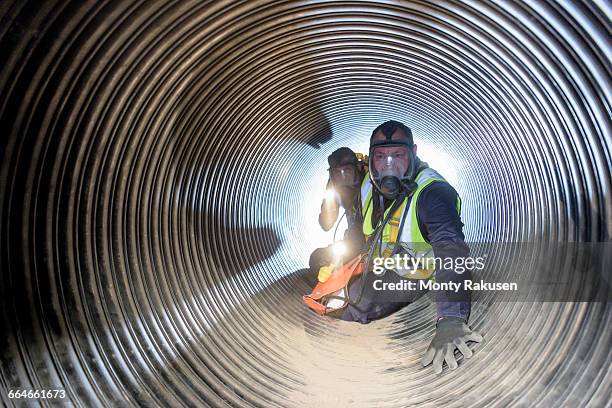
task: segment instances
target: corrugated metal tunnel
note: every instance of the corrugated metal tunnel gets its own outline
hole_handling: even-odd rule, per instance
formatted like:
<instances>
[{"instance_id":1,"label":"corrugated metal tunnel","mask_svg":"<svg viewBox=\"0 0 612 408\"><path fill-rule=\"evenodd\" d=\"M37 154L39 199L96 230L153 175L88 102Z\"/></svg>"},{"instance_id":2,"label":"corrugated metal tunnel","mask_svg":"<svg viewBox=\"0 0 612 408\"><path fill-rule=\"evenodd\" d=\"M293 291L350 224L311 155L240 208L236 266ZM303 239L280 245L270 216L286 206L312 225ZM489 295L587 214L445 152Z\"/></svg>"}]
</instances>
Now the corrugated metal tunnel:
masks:
<instances>
[{"instance_id":1,"label":"corrugated metal tunnel","mask_svg":"<svg viewBox=\"0 0 612 408\"><path fill-rule=\"evenodd\" d=\"M612 314L609 302L499 302L485 294L475 294L470 324L486 338L457 370L437 376L418 364L434 333L435 304L427 297L385 319L364 325L317 317L300 302L313 283L304 271L310 251L330 241L315 222L326 180L327 154L344 145L364 150L373 127L391 118L411 126L421 155L450 180L462 197L466 239L470 241L609 242L612 233L610 7L606 2L308 1L92 1L0 2L1 235L2 283L1 390L6 405L72 404L76 406L362 406L366 407L449 406L605 406L611 402ZM8 399L9 389L64 389L67 399Z\"/></svg>"}]
</instances>

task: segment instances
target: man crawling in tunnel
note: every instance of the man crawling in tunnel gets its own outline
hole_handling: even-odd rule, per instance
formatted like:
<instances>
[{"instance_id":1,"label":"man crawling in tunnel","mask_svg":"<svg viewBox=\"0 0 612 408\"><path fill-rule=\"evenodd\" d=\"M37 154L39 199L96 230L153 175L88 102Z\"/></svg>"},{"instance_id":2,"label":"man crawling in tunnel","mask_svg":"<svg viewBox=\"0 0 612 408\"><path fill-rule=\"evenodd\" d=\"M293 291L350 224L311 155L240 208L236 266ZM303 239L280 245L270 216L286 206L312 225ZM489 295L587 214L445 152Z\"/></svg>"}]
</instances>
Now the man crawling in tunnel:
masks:
<instances>
[{"instance_id":1,"label":"man crawling in tunnel","mask_svg":"<svg viewBox=\"0 0 612 408\"><path fill-rule=\"evenodd\" d=\"M434 373L441 373L444 361L452 371L458 367L454 354L457 348L467 359L473 354L466 342L481 342L483 337L467 325L470 312L470 292L463 283L471 279L469 270L456 270L443 264L434 262L435 267L430 267L428 262L412 263L419 266L411 269L393 268L374 272L373 261L401 256L424 260L467 258L470 248L465 244L460 215L461 201L455 189L438 173L417 157L417 147L414 143L410 128L397 121L389 121L380 125L371 133L369 153L369 168L360 184L359 202L361 229L364 238L359 255L344 265L330 265L326 273L319 273L319 282L311 294L304 297L305 303L318 313L338 317L344 320L365 323L387 316L413 302L424 294L424 290L405 290L414 287L410 282L432 280L444 287L455 287L455 290L435 290L435 297L437 308L436 334L421 361L423 366L433 363ZM404 290L379 290L381 288L400 287ZM388 263L375 262L379 265Z\"/></svg>"}]
</instances>

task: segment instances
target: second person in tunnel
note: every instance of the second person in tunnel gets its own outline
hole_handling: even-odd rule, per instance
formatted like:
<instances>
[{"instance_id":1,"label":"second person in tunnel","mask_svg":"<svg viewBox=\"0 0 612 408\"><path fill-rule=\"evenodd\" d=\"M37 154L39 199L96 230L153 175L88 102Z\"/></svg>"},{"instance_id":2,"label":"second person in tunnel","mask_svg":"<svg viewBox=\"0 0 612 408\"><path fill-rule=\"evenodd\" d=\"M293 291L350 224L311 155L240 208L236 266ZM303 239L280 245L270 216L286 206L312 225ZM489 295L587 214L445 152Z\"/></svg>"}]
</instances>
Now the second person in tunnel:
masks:
<instances>
[{"instance_id":1,"label":"second person in tunnel","mask_svg":"<svg viewBox=\"0 0 612 408\"><path fill-rule=\"evenodd\" d=\"M365 157L346 147L341 147L333 152L328 158L329 168L329 177L326 189L326 196L322 202L319 217L319 223L322 229L328 231L332 229L338 219L340 208L344 210L344 217L346 217L347 228L343 235L343 239L328 247L318 248L311 254L309 264L312 273L318 273L318 281L325 281L331 272L335 262L340 262L345 259L350 259L360 252L365 242L362 230L362 208L360 196L361 185L367 180L367 166Z\"/></svg>"}]
</instances>

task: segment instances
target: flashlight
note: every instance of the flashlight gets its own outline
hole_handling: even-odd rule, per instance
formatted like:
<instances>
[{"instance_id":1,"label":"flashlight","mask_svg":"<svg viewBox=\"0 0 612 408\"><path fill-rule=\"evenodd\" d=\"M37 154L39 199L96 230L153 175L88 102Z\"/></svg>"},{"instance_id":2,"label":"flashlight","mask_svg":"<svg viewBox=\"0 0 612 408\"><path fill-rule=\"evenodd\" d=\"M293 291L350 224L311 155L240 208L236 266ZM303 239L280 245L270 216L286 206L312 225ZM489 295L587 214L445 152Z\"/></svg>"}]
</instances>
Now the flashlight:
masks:
<instances>
[{"instance_id":1,"label":"flashlight","mask_svg":"<svg viewBox=\"0 0 612 408\"><path fill-rule=\"evenodd\" d=\"M327 189L325 193L325 199L326 201L330 201L335 200L336 196L336 193L334 189Z\"/></svg>"},{"instance_id":2,"label":"flashlight","mask_svg":"<svg viewBox=\"0 0 612 408\"><path fill-rule=\"evenodd\" d=\"M346 252L347 250L346 245L342 242L337 242L333 244L332 250L335 256L339 257L343 256Z\"/></svg>"}]
</instances>

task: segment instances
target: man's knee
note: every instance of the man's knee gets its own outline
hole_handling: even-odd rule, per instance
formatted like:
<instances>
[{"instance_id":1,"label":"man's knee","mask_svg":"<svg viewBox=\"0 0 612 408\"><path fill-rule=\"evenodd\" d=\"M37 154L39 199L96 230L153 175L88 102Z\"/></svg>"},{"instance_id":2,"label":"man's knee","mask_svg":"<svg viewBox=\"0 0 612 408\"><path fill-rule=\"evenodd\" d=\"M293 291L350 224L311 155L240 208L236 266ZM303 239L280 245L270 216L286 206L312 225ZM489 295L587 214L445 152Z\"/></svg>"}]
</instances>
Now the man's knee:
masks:
<instances>
[{"instance_id":1,"label":"man's knee","mask_svg":"<svg viewBox=\"0 0 612 408\"><path fill-rule=\"evenodd\" d=\"M318 248L313 251L310 257L309 264L311 271L316 272L323 266L330 265L332 258L331 254L331 250L328 246L324 248Z\"/></svg>"},{"instance_id":2,"label":"man's knee","mask_svg":"<svg viewBox=\"0 0 612 408\"><path fill-rule=\"evenodd\" d=\"M370 323L371 321L380 319L388 316L406 306L409 303L388 302L390 303L376 303L354 304L349 304L341 317L342 320L358 322L364 324Z\"/></svg>"},{"instance_id":3,"label":"man's knee","mask_svg":"<svg viewBox=\"0 0 612 408\"><path fill-rule=\"evenodd\" d=\"M348 321L355 321L364 324L387 316L399 310L411 302L402 298L396 299L388 293L378 291L373 289L373 281L378 278L371 273L363 277L356 278L349 286L349 300L350 302L341 318ZM386 277L387 281L394 278Z\"/></svg>"},{"instance_id":4,"label":"man's knee","mask_svg":"<svg viewBox=\"0 0 612 408\"><path fill-rule=\"evenodd\" d=\"M341 317L342 320L354 322L358 322L362 324L366 324L372 321L372 319L368 311L363 309L358 306L353 305L349 304L346 308L344 312Z\"/></svg>"}]
</instances>

